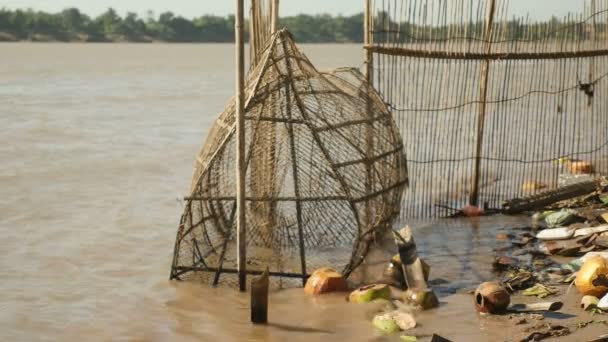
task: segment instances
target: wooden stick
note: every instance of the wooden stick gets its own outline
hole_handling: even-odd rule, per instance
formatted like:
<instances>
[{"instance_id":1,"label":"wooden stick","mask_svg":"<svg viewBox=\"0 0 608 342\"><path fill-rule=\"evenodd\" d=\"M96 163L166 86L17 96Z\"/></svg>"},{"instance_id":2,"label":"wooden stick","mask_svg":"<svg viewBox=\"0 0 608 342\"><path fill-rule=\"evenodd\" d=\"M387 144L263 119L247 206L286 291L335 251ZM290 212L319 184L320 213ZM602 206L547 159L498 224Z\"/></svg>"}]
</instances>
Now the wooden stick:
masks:
<instances>
[{"instance_id":1,"label":"wooden stick","mask_svg":"<svg viewBox=\"0 0 608 342\"><path fill-rule=\"evenodd\" d=\"M561 309L564 303L561 302L546 302L542 303L522 304L512 304L507 307L507 311L518 312L528 312L551 311L557 311Z\"/></svg>"},{"instance_id":2,"label":"wooden stick","mask_svg":"<svg viewBox=\"0 0 608 342\"><path fill-rule=\"evenodd\" d=\"M244 108L244 38L243 30L244 16L244 0L236 0L235 36L236 46L236 133L237 137L236 168L237 226L237 260L239 276L239 288L243 293L246 289L246 213L245 190L246 183L245 156L245 131Z\"/></svg>"},{"instance_id":3,"label":"wooden stick","mask_svg":"<svg viewBox=\"0 0 608 342\"><path fill-rule=\"evenodd\" d=\"M487 92L490 64L490 60L486 59L482 64L480 85L480 103L478 116L477 129L475 164L471 194L469 200L470 205L477 206L479 203L479 184L481 173L481 158L486 111ZM486 39L486 53L490 54L492 47L490 40L492 36L495 12L495 0L489 0L489 10L485 35Z\"/></svg>"},{"instance_id":4,"label":"wooden stick","mask_svg":"<svg viewBox=\"0 0 608 342\"><path fill-rule=\"evenodd\" d=\"M268 320L268 303L269 281L269 277L270 273L268 267L260 277L252 279L251 284L251 322L255 324L266 324Z\"/></svg>"},{"instance_id":5,"label":"wooden stick","mask_svg":"<svg viewBox=\"0 0 608 342\"><path fill-rule=\"evenodd\" d=\"M298 163L298 158L296 152L296 146L295 135L292 123L287 125L288 132L292 166L294 193L296 198L300 198L300 191L299 189L300 185ZM300 255L301 270L303 275L307 274L305 246L303 229L304 230L303 224L301 202L297 200L295 201L296 207L296 215L298 230L298 235ZM286 110L288 119L292 119L292 114L291 93L290 88L294 85L287 83L285 89ZM284 40L282 43L285 51L289 48ZM306 277L303 277L303 286L306 286Z\"/></svg>"}]
</instances>

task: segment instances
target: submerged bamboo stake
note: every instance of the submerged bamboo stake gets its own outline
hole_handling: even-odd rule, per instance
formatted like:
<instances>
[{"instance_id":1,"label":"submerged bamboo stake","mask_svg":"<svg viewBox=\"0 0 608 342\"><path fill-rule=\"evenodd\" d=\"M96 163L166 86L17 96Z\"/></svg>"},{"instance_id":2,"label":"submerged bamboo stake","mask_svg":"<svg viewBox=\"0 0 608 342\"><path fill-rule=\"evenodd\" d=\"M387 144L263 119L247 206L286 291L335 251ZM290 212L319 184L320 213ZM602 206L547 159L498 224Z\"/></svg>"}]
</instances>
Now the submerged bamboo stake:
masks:
<instances>
[{"instance_id":1,"label":"submerged bamboo stake","mask_svg":"<svg viewBox=\"0 0 608 342\"><path fill-rule=\"evenodd\" d=\"M481 172L480 173L481 163L481 158L486 111L488 81L490 65L490 60L486 59L482 63L480 86L480 94L476 144L475 163L473 179L473 184L469 201L470 205L477 206L479 203L479 187ZM491 43L494 20L495 12L495 0L489 0L489 10L486 25L487 25L485 34L486 46L486 53L490 54L492 47L492 43Z\"/></svg>"},{"instance_id":2,"label":"submerged bamboo stake","mask_svg":"<svg viewBox=\"0 0 608 342\"><path fill-rule=\"evenodd\" d=\"M269 281L269 270L267 267L264 273L260 277L252 279L251 284L251 322L255 324L266 324L268 320L268 303Z\"/></svg>"},{"instance_id":3,"label":"submerged bamboo stake","mask_svg":"<svg viewBox=\"0 0 608 342\"><path fill-rule=\"evenodd\" d=\"M243 33L244 13L244 0L236 0L235 36L236 46L236 133L237 137L236 166L236 170L237 224L237 265L240 291L246 291L246 215L245 188L246 184L245 155L245 130L244 107L244 39Z\"/></svg>"}]
</instances>

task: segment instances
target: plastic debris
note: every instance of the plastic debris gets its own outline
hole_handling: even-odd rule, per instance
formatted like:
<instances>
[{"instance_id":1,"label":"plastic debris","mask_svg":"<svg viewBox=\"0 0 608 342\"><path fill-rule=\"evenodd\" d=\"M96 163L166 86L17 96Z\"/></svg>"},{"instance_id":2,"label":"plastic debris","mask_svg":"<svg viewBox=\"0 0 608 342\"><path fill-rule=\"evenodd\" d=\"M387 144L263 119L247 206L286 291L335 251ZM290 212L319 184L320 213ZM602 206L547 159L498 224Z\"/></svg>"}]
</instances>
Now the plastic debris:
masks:
<instances>
[{"instance_id":1,"label":"plastic debris","mask_svg":"<svg viewBox=\"0 0 608 342\"><path fill-rule=\"evenodd\" d=\"M561 228L552 228L543 230L537 234L536 238L540 240L564 240L569 239L573 237L575 232L574 229L563 227Z\"/></svg>"},{"instance_id":2,"label":"plastic debris","mask_svg":"<svg viewBox=\"0 0 608 342\"><path fill-rule=\"evenodd\" d=\"M596 308L599 302L598 298L594 296L584 296L581 300L581 308L582 308L586 311Z\"/></svg>"},{"instance_id":3,"label":"plastic debris","mask_svg":"<svg viewBox=\"0 0 608 342\"><path fill-rule=\"evenodd\" d=\"M545 217L545 221L548 227L559 227L567 225L574 222L577 217L575 211L567 209L565 209L558 212L550 214Z\"/></svg>"},{"instance_id":4,"label":"plastic debris","mask_svg":"<svg viewBox=\"0 0 608 342\"><path fill-rule=\"evenodd\" d=\"M403 266L399 254L395 254L391 259L387 266L385 267L381 283L387 284L401 289L403 290L407 289L407 283L403 271ZM425 281L428 282L431 268L423 259L419 258L422 267L422 271Z\"/></svg>"},{"instance_id":5,"label":"plastic debris","mask_svg":"<svg viewBox=\"0 0 608 342\"><path fill-rule=\"evenodd\" d=\"M598 233L608 232L608 225L604 225L602 226L594 227L577 229L574 234L575 237L587 236L588 235Z\"/></svg>"},{"instance_id":6,"label":"plastic debris","mask_svg":"<svg viewBox=\"0 0 608 342\"><path fill-rule=\"evenodd\" d=\"M393 231L394 241L398 248L399 254L403 267L403 271L408 288L408 290L405 295L405 299L420 306L425 310L437 307L439 303L436 295L429 286L427 280L430 267L421 260L418 255L412 231L409 226L404 226L399 232Z\"/></svg>"},{"instance_id":7,"label":"plastic debris","mask_svg":"<svg viewBox=\"0 0 608 342\"><path fill-rule=\"evenodd\" d=\"M597 307L602 310L604 311L608 311L608 294L607 294L597 303Z\"/></svg>"}]
</instances>

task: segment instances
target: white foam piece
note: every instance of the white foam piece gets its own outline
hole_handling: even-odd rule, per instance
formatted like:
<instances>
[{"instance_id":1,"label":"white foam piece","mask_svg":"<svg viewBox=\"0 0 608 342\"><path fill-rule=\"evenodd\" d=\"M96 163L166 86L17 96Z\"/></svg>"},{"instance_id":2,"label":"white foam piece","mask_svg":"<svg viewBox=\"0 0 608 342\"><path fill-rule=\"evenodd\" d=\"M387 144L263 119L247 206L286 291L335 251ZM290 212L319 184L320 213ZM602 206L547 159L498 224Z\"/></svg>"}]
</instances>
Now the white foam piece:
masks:
<instances>
[{"instance_id":1,"label":"white foam piece","mask_svg":"<svg viewBox=\"0 0 608 342\"><path fill-rule=\"evenodd\" d=\"M574 230L566 227L560 228L550 228L543 230L536 235L536 238L540 240L564 240L572 238L574 235Z\"/></svg>"}]
</instances>

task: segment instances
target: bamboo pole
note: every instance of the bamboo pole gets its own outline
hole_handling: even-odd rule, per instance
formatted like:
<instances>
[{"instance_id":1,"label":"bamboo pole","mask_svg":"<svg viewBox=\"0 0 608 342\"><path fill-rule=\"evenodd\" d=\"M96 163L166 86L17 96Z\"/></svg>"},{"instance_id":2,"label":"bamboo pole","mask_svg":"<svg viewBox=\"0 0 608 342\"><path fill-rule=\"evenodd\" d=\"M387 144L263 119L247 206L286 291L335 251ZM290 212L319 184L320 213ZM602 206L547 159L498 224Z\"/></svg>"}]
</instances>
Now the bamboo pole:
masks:
<instances>
[{"instance_id":1,"label":"bamboo pole","mask_svg":"<svg viewBox=\"0 0 608 342\"><path fill-rule=\"evenodd\" d=\"M270 272L267 267L263 274L258 278L252 279L251 286L251 294L250 298L251 312L251 322L255 324L266 324L268 321L268 303L269 281Z\"/></svg>"},{"instance_id":2,"label":"bamboo pole","mask_svg":"<svg viewBox=\"0 0 608 342\"><path fill-rule=\"evenodd\" d=\"M258 36L257 31L256 31L259 25L260 24L258 20L259 18L258 14L259 10L259 4L257 0L251 0L251 11L249 25L250 23L249 36L249 44L250 56L251 64L253 65L257 64L258 44L257 40Z\"/></svg>"},{"instance_id":3,"label":"bamboo pole","mask_svg":"<svg viewBox=\"0 0 608 342\"><path fill-rule=\"evenodd\" d=\"M271 26L271 34L275 34L278 30L279 12L279 0L272 0L272 5Z\"/></svg>"},{"instance_id":4,"label":"bamboo pole","mask_svg":"<svg viewBox=\"0 0 608 342\"><path fill-rule=\"evenodd\" d=\"M479 187L481 172L481 158L485 120L486 110L488 80L490 64L490 60L488 58L482 62L480 86L480 94L476 144L475 163L472 188L469 200L470 205L478 206L479 202ZM495 0L488 0L489 2L488 16L487 16L485 37L486 43L486 53L489 54L492 48L491 40L496 6Z\"/></svg>"},{"instance_id":5,"label":"bamboo pole","mask_svg":"<svg viewBox=\"0 0 608 342\"><path fill-rule=\"evenodd\" d=\"M366 128L366 158L365 162L366 174L366 179L365 188L366 194L372 193L373 189L373 164L372 156L374 148L373 143L373 118L374 114L371 107L371 96L370 92L373 84L373 52L368 49L365 50L365 74L367 85L366 111L369 121ZM372 46L371 31L371 17L372 13L371 6L371 0L366 0L364 20L364 45ZM371 229L373 224L372 215L371 204L368 200L365 204L365 230Z\"/></svg>"},{"instance_id":6,"label":"bamboo pole","mask_svg":"<svg viewBox=\"0 0 608 342\"><path fill-rule=\"evenodd\" d=\"M244 108L244 40L243 32L244 14L244 0L236 0L235 36L236 46L236 130L237 140L236 163L237 168L236 173L237 221L237 261L239 284L240 291L244 292L246 289L246 224L245 179L246 173L245 166L245 131Z\"/></svg>"},{"instance_id":7,"label":"bamboo pole","mask_svg":"<svg viewBox=\"0 0 608 342\"><path fill-rule=\"evenodd\" d=\"M366 0L365 6L364 25L364 46L372 46L371 32L372 28L370 27L372 19L371 18L372 13L371 4L371 0ZM367 81L370 85L373 84L373 50L366 48L364 57L365 59L365 74Z\"/></svg>"},{"instance_id":8,"label":"bamboo pole","mask_svg":"<svg viewBox=\"0 0 608 342\"><path fill-rule=\"evenodd\" d=\"M591 24L590 22L589 35L589 39L591 43L591 50L595 50L596 48L596 0L591 0L591 14L593 17ZM588 83L594 82L595 74L595 58L591 58L589 64L589 70ZM588 106L592 107L593 103L593 97L589 96L588 99Z\"/></svg>"}]
</instances>

